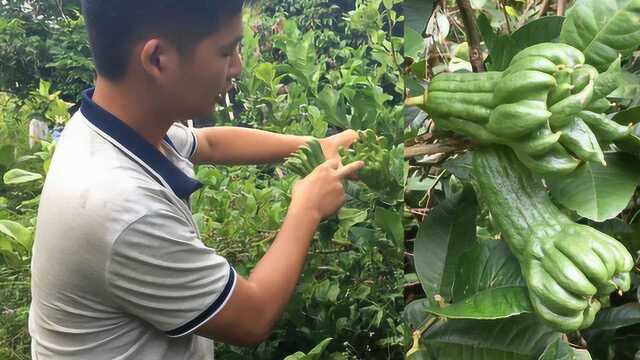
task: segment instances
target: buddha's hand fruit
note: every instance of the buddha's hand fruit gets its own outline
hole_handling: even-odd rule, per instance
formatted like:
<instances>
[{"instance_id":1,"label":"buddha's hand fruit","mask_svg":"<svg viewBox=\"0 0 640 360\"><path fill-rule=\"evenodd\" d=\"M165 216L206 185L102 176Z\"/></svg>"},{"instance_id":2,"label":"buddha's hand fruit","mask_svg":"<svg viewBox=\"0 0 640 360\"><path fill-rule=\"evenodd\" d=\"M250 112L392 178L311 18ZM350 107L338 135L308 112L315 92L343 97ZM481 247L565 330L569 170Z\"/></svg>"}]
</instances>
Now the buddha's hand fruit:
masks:
<instances>
[{"instance_id":1,"label":"buddha's hand fruit","mask_svg":"<svg viewBox=\"0 0 640 360\"><path fill-rule=\"evenodd\" d=\"M626 248L613 238L588 226L575 223L557 208L551 201L540 179L519 162L512 150L505 147L493 146L474 152L472 169L478 192L487 205L496 226L518 260L527 285L532 306L540 318L556 329L567 332L587 327L592 323L601 305L598 299L614 291L625 292L631 287L629 273L633 266L633 260Z\"/></svg>"}]
</instances>

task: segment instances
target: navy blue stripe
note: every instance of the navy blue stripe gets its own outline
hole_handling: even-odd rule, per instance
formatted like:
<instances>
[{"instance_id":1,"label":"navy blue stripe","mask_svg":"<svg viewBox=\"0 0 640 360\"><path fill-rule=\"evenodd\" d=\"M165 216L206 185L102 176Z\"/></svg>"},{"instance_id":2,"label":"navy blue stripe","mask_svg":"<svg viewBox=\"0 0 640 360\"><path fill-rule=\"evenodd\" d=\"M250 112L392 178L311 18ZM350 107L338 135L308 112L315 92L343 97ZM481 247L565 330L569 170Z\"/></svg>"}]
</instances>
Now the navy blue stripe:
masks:
<instances>
[{"instance_id":1,"label":"navy blue stripe","mask_svg":"<svg viewBox=\"0 0 640 360\"><path fill-rule=\"evenodd\" d=\"M94 89L88 89L83 94L83 101L81 107L81 111L85 118L135 155L162 177L178 197L185 199L202 186L199 181L190 177L184 173L170 161L157 149L131 128L119 119L93 102L92 99Z\"/></svg>"},{"instance_id":2,"label":"navy blue stripe","mask_svg":"<svg viewBox=\"0 0 640 360\"><path fill-rule=\"evenodd\" d=\"M169 336L173 336L173 337L188 333L200 325L219 309L220 309L222 305L227 299L232 289L235 279L235 271L231 266L230 271L229 278L222 292L218 297L206 310L189 322L184 325L172 330L165 332Z\"/></svg>"},{"instance_id":3,"label":"navy blue stripe","mask_svg":"<svg viewBox=\"0 0 640 360\"><path fill-rule=\"evenodd\" d=\"M179 153L176 147L169 137L165 135L164 139L175 151Z\"/></svg>"},{"instance_id":4,"label":"navy blue stripe","mask_svg":"<svg viewBox=\"0 0 640 360\"><path fill-rule=\"evenodd\" d=\"M196 147L197 141L195 133L192 130L191 133L193 140L189 156L188 157L189 159L192 158L196 150Z\"/></svg>"}]
</instances>

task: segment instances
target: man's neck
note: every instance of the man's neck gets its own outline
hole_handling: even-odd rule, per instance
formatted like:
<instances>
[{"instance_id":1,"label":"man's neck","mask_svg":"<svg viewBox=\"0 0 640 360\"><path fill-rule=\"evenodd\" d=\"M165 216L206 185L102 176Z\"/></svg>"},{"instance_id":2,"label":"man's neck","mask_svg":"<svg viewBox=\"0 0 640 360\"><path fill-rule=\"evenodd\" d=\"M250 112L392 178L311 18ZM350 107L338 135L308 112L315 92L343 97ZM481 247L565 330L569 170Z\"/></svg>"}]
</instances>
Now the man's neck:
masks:
<instances>
[{"instance_id":1,"label":"man's neck","mask_svg":"<svg viewBox=\"0 0 640 360\"><path fill-rule=\"evenodd\" d=\"M163 138L174 120L170 115L166 113L150 95L150 92L125 84L116 84L99 78L96 83L96 88L92 100L98 105L122 121L155 147L159 149Z\"/></svg>"}]
</instances>

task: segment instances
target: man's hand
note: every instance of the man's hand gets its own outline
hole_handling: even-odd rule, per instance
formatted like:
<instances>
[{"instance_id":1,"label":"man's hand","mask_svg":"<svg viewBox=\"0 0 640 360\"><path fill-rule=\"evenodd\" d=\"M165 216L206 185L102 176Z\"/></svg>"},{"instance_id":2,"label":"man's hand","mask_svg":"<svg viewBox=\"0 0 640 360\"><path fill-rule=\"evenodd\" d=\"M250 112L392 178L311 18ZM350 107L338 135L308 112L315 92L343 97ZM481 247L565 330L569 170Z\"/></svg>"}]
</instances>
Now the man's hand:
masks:
<instances>
[{"instance_id":1,"label":"man's hand","mask_svg":"<svg viewBox=\"0 0 640 360\"><path fill-rule=\"evenodd\" d=\"M340 157L339 152L340 148L346 149L350 148L353 143L359 139L358 132L350 129L329 137L319 140L324 154L326 159L329 160L337 159L339 161L339 165L341 168L342 164ZM346 177L353 180L358 180L357 174L354 172Z\"/></svg>"},{"instance_id":2,"label":"man's hand","mask_svg":"<svg viewBox=\"0 0 640 360\"><path fill-rule=\"evenodd\" d=\"M348 149L353 143L359 139L359 136L357 132L353 130L345 130L345 131L329 137L319 140L322 147L323 152L327 160L339 159L339 152L338 152L340 148Z\"/></svg>"},{"instance_id":3,"label":"man's hand","mask_svg":"<svg viewBox=\"0 0 640 360\"><path fill-rule=\"evenodd\" d=\"M323 219L335 213L343 204L345 200L345 195L342 180L347 177L353 174L364 166L363 161L357 161L342 167L338 159L331 159L319 166L309 175L295 184L293 190L291 208L304 208L311 216L315 216L319 219Z\"/></svg>"}]
</instances>

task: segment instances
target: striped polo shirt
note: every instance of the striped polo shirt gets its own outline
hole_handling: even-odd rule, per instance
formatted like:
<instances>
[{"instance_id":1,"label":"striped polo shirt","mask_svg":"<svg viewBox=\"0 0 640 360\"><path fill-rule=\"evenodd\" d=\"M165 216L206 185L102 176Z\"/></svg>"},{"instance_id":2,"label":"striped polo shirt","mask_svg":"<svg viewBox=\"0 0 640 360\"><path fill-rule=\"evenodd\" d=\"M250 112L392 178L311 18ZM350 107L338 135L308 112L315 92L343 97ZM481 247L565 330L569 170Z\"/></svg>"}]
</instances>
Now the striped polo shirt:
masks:
<instances>
[{"instance_id":1,"label":"striped polo shirt","mask_svg":"<svg viewBox=\"0 0 640 360\"><path fill-rule=\"evenodd\" d=\"M162 143L161 152L124 123L92 101L92 89L84 93L81 108L68 123L57 145L44 186L39 206L32 262L32 300L29 315L29 329L32 339L32 358L36 360L49 359L121 359L213 359L213 341L193 334L194 330L213 316L223 307L233 291L236 279L235 271L224 258L203 244L192 216L189 198L201 185L194 177L193 165L190 160L197 147L196 138L191 129L179 124L172 125Z\"/></svg>"}]
</instances>

